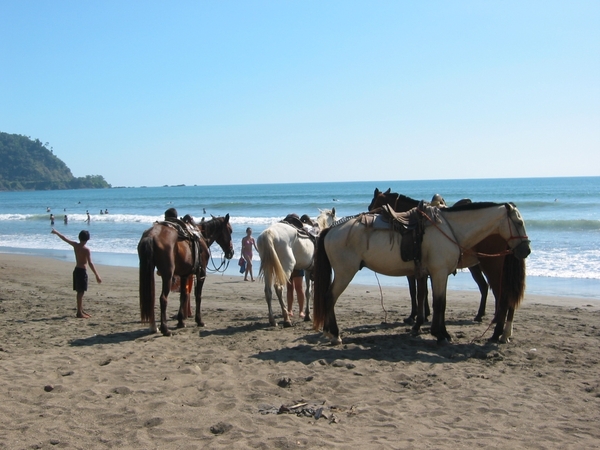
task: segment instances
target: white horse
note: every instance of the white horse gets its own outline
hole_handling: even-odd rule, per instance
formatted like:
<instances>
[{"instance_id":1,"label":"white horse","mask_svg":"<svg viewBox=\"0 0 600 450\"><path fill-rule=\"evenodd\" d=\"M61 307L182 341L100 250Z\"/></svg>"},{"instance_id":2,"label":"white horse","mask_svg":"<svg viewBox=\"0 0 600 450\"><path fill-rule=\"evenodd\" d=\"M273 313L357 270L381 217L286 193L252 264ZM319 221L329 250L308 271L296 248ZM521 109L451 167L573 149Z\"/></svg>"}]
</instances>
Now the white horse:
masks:
<instances>
[{"instance_id":1,"label":"white horse","mask_svg":"<svg viewBox=\"0 0 600 450\"><path fill-rule=\"evenodd\" d=\"M361 215L351 218L325 230L319 235L315 260L314 305L314 327L317 331L322 327L325 335L335 344L341 343L334 311L336 301L360 269L364 267L389 276L404 276L413 275L421 279L429 275L431 279L433 302L433 314L431 332L440 342L452 340L445 327L446 292L448 275L457 269L476 263L476 258L470 257L467 251L489 235L498 234L507 241L510 248L517 258L524 259L530 254L530 245L520 213L513 204L473 203L455 207L440 209L426 206L421 214L426 215L425 230L421 246L420 273L416 273L415 261L404 261L400 255L401 235L396 232L365 225ZM513 277L511 285L524 287L524 271L519 274L505 273L505 277ZM418 331L423 321L424 310L422 297L420 298L417 322L413 330ZM332 268L334 272L333 283L331 279Z\"/></svg>"},{"instance_id":2,"label":"white horse","mask_svg":"<svg viewBox=\"0 0 600 450\"><path fill-rule=\"evenodd\" d=\"M335 220L335 207L331 210L320 210L320 214L316 220L316 225L306 225L301 229L282 221L272 224L259 235L256 242L261 262L258 276L264 278L265 287L264 291L268 308L269 322L272 326L276 326L271 303L272 299L272 288L274 287L281 307L285 327L291 326L290 316L282 297L284 287L290 279L293 270L304 270L306 283L305 298L306 296L305 321L311 321L309 305L310 301L310 288L316 237L321 230L331 225Z\"/></svg>"}]
</instances>

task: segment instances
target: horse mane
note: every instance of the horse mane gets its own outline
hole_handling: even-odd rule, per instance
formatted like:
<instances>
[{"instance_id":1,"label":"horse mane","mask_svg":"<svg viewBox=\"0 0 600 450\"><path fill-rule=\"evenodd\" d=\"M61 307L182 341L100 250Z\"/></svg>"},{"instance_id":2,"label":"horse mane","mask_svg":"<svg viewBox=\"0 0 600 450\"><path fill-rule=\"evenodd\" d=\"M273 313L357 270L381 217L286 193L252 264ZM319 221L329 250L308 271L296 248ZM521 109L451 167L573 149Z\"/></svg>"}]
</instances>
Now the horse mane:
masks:
<instances>
[{"instance_id":1,"label":"horse mane","mask_svg":"<svg viewBox=\"0 0 600 450\"><path fill-rule=\"evenodd\" d=\"M204 233L205 237L210 236L220 224L223 220L223 217L214 217L213 215L212 219L208 220L202 220L202 221L198 226L199 230L204 230Z\"/></svg>"},{"instance_id":2,"label":"horse mane","mask_svg":"<svg viewBox=\"0 0 600 450\"><path fill-rule=\"evenodd\" d=\"M459 204L444 208L444 211L454 212L461 211L477 210L482 209L504 205L502 203L486 202L472 202L468 203Z\"/></svg>"},{"instance_id":3,"label":"horse mane","mask_svg":"<svg viewBox=\"0 0 600 450\"><path fill-rule=\"evenodd\" d=\"M501 297L501 302L506 302L507 306L515 309L519 306L524 296L525 289L526 267L524 259L518 258L511 253L505 256L502 272Z\"/></svg>"},{"instance_id":4,"label":"horse mane","mask_svg":"<svg viewBox=\"0 0 600 450\"><path fill-rule=\"evenodd\" d=\"M341 218L337 220L332 224L330 228L334 228L335 227L343 224L347 222L360 216L363 213L361 213L351 216L346 216Z\"/></svg>"}]
</instances>

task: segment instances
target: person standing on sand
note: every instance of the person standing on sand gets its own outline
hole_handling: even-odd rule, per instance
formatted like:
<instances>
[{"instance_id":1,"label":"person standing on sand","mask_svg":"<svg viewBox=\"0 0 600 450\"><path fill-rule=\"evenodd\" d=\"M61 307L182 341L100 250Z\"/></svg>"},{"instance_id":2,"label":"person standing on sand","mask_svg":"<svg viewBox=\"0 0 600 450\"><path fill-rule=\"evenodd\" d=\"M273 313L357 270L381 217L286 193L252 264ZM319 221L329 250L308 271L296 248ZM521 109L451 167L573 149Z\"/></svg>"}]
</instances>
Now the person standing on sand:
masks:
<instances>
[{"instance_id":1,"label":"person standing on sand","mask_svg":"<svg viewBox=\"0 0 600 450\"><path fill-rule=\"evenodd\" d=\"M77 293L77 318L90 318L91 316L83 310L83 297L88 285L87 267L88 263L96 278L96 281L100 284L102 281L91 259L91 251L86 245L90 238L90 233L86 230L82 230L79 234L79 242L72 241L53 228L51 233L56 235L61 239L73 247L76 261L76 266L73 272L73 288Z\"/></svg>"},{"instance_id":2,"label":"person standing on sand","mask_svg":"<svg viewBox=\"0 0 600 450\"><path fill-rule=\"evenodd\" d=\"M246 236L242 240L242 256L246 262L246 267L244 275L244 281L248 281L248 273L250 273L251 281L255 281L253 277L252 264L253 248L258 251L255 242L254 238L252 236L252 230L249 226L246 230Z\"/></svg>"},{"instance_id":3,"label":"person standing on sand","mask_svg":"<svg viewBox=\"0 0 600 450\"><path fill-rule=\"evenodd\" d=\"M303 289L303 284L304 270L294 270L291 275L291 279L287 284L287 289L286 294L287 298L288 312L291 317L293 317L293 307L294 291L296 292L299 308L299 317L304 319L305 315L304 310L305 297Z\"/></svg>"}]
</instances>

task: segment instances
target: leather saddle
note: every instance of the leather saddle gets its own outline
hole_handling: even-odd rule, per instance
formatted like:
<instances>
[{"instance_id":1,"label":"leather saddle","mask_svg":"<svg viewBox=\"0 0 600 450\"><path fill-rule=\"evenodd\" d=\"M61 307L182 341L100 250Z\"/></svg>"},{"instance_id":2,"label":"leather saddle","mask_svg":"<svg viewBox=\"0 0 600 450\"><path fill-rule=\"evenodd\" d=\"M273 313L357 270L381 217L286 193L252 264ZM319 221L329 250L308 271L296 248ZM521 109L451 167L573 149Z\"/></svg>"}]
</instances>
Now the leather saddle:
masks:
<instances>
[{"instance_id":1,"label":"leather saddle","mask_svg":"<svg viewBox=\"0 0 600 450\"><path fill-rule=\"evenodd\" d=\"M190 248L192 253L192 264L193 268L192 273L196 273L199 269L200 261L199 257L201 253L200 240L204 239L198 227L191 216L187 215L182 219L175 217L166 217L165 221L159 222L162 225L167 226L176 230L178 234L178 241L189 241Z\"/></svg>"},{"instance_id":2,"label":"leather saddle","mask_svg":"<svg viewBox=\"0 0 600 450\"><path fill-rule=\"evenodd\" d=\"M383 229L398 233L402 236L401 238L400 253L402 260L406 262L413 261L419 265L421 258L421 245L425 229L425 220L422 213L426 209L425 202L421 201L417 207L405 212L397 212L389 205L385 205L373 211L363 214L359 221L367 226L376 229Z\"/></svg>"}]
</instances>

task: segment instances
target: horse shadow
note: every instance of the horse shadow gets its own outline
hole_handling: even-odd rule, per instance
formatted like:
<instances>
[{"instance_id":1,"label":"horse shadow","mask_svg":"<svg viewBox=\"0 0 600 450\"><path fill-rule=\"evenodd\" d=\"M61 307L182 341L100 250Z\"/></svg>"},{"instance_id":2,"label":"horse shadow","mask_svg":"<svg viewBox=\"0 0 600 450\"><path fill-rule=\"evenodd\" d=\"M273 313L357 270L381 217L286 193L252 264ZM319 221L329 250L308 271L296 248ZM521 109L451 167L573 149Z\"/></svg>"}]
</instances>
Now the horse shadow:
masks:
<instances>
[{"instance_id":1,"label":"horse shadow","mask_svg":"<svg viewBox=\"0 0 600 450\"><path fill-rule=\"evenodd\" d=\"M98 334L86 338L76 339L70 342L70 346L91 346L101 344L116 344L136 340L140 338L156 334L147 329L139 330L123 332L118 332L106 334Z\"/></svg>"},{"instance_id":2,"label":"horse shadow","mask_svg":"<svg viewBox=\"0 0 600 450\"><path fill-rule=\"evenodd\" d=\"M299 345L261 352L250 357L264 361L283 362L294 361L306 364L317 363L330 365L337 361L358 361L371 359L390 362L423 362L434 364L461 362L471 359L493 360L499 358L498 344L489 342L481 343L468 342L439 345L435 339L428 339L421 335L414 335L410 332L389 334L379 333L378 330L405 327L405 324L389 324L385 323L377 325L362 325L347 329L341 346L335 346L328 343L321 333L312 333L296 339Z\"/></svg>"}]
</instances>

